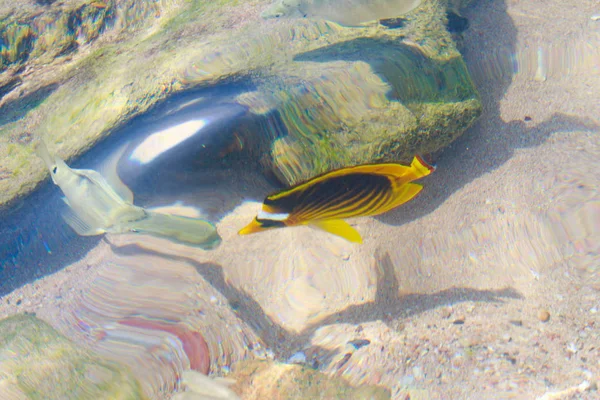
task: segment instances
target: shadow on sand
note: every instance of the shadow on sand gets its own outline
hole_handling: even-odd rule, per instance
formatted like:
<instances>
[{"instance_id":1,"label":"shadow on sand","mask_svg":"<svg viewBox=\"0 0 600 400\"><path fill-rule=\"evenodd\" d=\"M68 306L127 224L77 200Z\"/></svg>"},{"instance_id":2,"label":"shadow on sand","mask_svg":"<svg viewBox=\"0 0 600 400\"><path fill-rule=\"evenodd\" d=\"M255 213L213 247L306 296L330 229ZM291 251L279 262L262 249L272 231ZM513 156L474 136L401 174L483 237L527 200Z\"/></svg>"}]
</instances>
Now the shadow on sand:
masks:
<instances>
[{"instance_id":1,"label":"shadow on sand","mask_svg":"<svg viewBox=\"0 0 600 400\"><path fill-rule=\"evenodd\" d=\"M484 110L479 120L459 138L439 155L436 161L437 167L435 173L421 180L425 188L415 200L376 218L381 222L391 225L400 225L417 219L432 212L444 202L450 195L477 178L500 167L511 158L517 149L536 147L542 144L555 132L576 131L600 131L600 126L594 120L560 113L553 114L550 119L543 121L533 121L527 118L527 110L523 109L523 119L506 122L501 117L501 103L514 77L514 62L513 55L516 54L517 32L511 17L507 13L505 1L479 0L465 11L464 15L469 19L471 27L465 32L462 52L475 84L479 91Z\"/></svg>"},{"instance_id":2,"label":"shadow on sand","mask_svg":"<svg viewBox=\"0 0 600 400\"><path fill-rule=\"evenodd\" d=\"M439 307L468 301L479 302L502 302L506 299L518 299L523 298L517 291L509 287L497 290L479 290L468 288L452 288L429 294L417 294L399 295L399 285L394 265L387 253L379 257L375 267L377 289L374 301L350 305L343 310L327 316L316 323L308 326L302 331L298 333L289 332L277 324L272 318L268 316L258 302L247 292L230 284L225 278L223 268L216 263L201 263L191 258L167 255L142 248L134 244L120 247L110 245L116 254L127 256L134 256L139 253L152 254L165 260L181 261L192 265L205 280L226 298L238 317L254 331L273 352L279 361L285 362L291 355L287 349L299 350L309 348L320 365L329 363L337 353L310 345L311 338L318 329L331 324L358 324L379 321L390 323L399 319L414 316Z\"/></svg>"}]
</instances>

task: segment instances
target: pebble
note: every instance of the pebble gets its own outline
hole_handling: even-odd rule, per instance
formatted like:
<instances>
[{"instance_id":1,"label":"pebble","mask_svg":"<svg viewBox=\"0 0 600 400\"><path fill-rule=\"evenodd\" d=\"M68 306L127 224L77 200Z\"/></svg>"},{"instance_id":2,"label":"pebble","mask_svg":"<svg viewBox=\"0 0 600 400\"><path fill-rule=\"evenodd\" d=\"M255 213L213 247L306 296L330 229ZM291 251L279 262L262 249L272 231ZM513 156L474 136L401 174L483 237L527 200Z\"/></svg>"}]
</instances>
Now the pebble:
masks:
<instances>
[{"instance_id":1,"label":"pebble","mask_svg":"<svg viewBox=\"0 0 600 400\"><path fill-rule=\"evenodd\" d=\"M450 317L453 311L453 308L449 306L448 306L441 309L441 314L442 318L446 318L446 319Z\"/></svg>"},{"instance_id":2,"label":"pebble","mask_svg":"<svg viewBox=\"0 0 600 400\"><path fill-rule=\"evenodd\" d=\"M550 313L546 310L545 309L541 309L538 313L537 315L538 319L542 322L546 322L549 321L550 317Z\"/></svg>"},{"instance_id":3,"label":"pebble","mask_svg":"<svg viewBox=\"0 0 600 400\"><path fill-rule=\"evenodd\" d=\"M360 349L360 348L370 344L371 343L370 340L366 339L356 339L348 342L348 344L352 345L356 350Z\"/></svg>"},{"instance_id":4,"label":"pebble","mask_svg":"<svg viewBox=\"0 0 600 400\"><path fill-rule=\"evenodd\" d=\"M306 362L306 356L303 351L299 351L292 355L287 361L288 364L305 364Z\"/></svg>"},{"instance_id":5,"label":"pebble","mask_svg":"<svg viewBox=\"0 0 600 400\"><path fill-rule=\"evenodd\" d=\"M453 321L453 324L457 325L461 325L465 323L466 317L463 315L461 315Z\"/></svg>"}]
</instances>

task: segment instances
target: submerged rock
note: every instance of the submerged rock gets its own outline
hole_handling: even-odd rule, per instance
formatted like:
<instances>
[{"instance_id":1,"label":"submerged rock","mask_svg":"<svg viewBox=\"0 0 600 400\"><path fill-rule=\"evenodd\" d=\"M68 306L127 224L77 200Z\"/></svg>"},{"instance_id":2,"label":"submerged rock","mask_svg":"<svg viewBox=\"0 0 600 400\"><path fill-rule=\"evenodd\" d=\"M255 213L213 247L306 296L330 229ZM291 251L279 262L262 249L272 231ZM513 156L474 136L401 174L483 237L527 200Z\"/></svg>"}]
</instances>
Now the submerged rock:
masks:
<instances>
[{"instance_id":1,"label":"submerged rock","mask_svg":"<svg viewBox=\"0 0 600 400\"><path fill-rule=\"evenodd\" d=\"M247 112L237 119L231 136L240 146L227 145L218 155L238 151L289 185L338 167L381 161L409 161L415 153L433 152L449 144L474 122L482 110L478 96L465 66L446 28L448 6L455 10L459 1L423 0L418 7L402 15L402 23L370 24L358 27L343 26L323 18L308 18L265 20L259 16L273 1L238 2L233 0L180 2L172 0L145 7L134 0L87 3L72 1L42 5L29 4L21 10L19 26L1 32L10 32L9 46L2 50L5 68L0 77L0 208L33 189L45 175L41 163L32 156L31 138L41 135L51 144L58 143L58 156L68 160L170 95L197 88L220 90L235 84L241 89L220 97L222 102L245 107ZM42 11L60 21L74 9L92 18L70 18L77 40L53 30L52 39L42 40L42 34L33 28ZM6 14L6 6L0 8L0 21L15 20L14 12ZM209 106L214 95L208 94L196 104ZM192 154L197 148L182 141L179 147ZM60 43L76 40L77 46ZM132 15L124 12L129 4ZM29 54L18 51L29 47ZM35 50L44 44L44 52Z\"/></svg>"},{"instance_id":2,"label":"submerged rock","mask_svg":"<svg viewBox=\"0 0 600 400\"><path fill-rule=\"evenodd\" d=\"M374 20L396 17L406 13L417 7L421 2L421 0L313 0L276 0L271 6L261 13L261 17L265 18L294 17L314 17L321 18L345 25L359 25L362 23Z\"/></svg>"},{"instance_id":3,"label":"submerged rock","mask_svg":"<svg viewBox=\"0 0 600 400\"><path fill-rule=\"evenodd\" d=\"M129 370L113 362L105 361L85 350L76 346L46 323L30 314L20 314L0 321L0 391L3 399L76 399L145 399L140 386Z\"/></svg>"}]
</instances>

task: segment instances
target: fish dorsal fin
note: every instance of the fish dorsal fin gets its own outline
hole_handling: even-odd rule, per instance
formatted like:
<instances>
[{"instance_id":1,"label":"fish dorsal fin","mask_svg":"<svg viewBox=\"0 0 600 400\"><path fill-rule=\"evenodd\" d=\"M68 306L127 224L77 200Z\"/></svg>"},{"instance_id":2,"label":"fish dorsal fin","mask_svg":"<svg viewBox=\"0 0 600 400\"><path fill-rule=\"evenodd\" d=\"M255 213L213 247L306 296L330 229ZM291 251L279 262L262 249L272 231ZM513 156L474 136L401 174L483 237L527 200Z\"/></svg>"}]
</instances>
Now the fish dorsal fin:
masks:
<instances>
[{"instance_id":1,"label":"fish dorsal fin","mask_svg":"<svg viewBox=\"0 0 600 400\"><path fill-rule=\"evenodd\" d=\"M129 142L122 146L104 162L100 166L98 169L99 173L104 177L106 181L119 196L125 201L133 205L134 197L133 193L120 178L117 172L117 164L125 151Z\"/></svg>"},{"instance_id":2,"label":"fish dorsal fin","mask_svg":"<svg viewBox=\"0 0 600 400\"><path fill-rule=\"evenodd\" d=\"M291 188L268 196L267 199L271 201L275 201L288 196L291 194L304 191L314 185L332 178L354 174L371 174L385 176L389 179L401 185L420 178L430 174L434 169L417 156L413 160L410 166L394 163L368 164L342 168L319 175L305 182L292 187Z\"/></svg>"},{"instance_id":3,"label":"fish dorsal fin","mask_svg":"<svg viewBox=\"0 0 600 400\"><path fill-rule=\"evenodd\" d=\"M310 223L318 228L335 235L343 238L351 242L356 243L362 243L362 239L359 233L352 227L346 222L342 220L326 220L322 221L315 221Z\"/></svg>"}]
</instances>

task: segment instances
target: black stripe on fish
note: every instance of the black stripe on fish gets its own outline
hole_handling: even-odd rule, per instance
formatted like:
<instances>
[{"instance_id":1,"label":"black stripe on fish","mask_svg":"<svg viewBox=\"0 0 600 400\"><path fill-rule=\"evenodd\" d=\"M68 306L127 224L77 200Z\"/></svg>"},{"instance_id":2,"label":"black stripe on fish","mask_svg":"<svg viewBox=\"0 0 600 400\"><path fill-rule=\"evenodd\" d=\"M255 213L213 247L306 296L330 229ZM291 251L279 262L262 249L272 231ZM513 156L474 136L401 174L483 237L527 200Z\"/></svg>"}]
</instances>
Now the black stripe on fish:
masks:
<instances>
[{"instance_id":1,"label":"black stripe on fish","mask_svg":"<svg viewBox=\"0 0 600 400\"><path fill-rule=\"evenodd\" d=\"M393 184L387 176L365 173L355 173L341 176L335 176L329 179L318 181L302 190L289 189L284 193L278 194L276 200L266 197L264 204L277 210L295 215L300 219L305 220L304 216L310 216L310 220L324 217L328 219L331 214L360 215L359 210L369 203L375 196L390 192Z\"/></svg>"},{"instance_id":2,"label":"black stripe on fish","mask_svg":"<svg viewBox=\"0 0 600 400\"><path fill-rule=\"evenodd\" d=\"M255 218L256 222L263 228L271 228L284 227L287 225L282 221L277 220L263 219Z\"/></svg>"}]
</instances>

